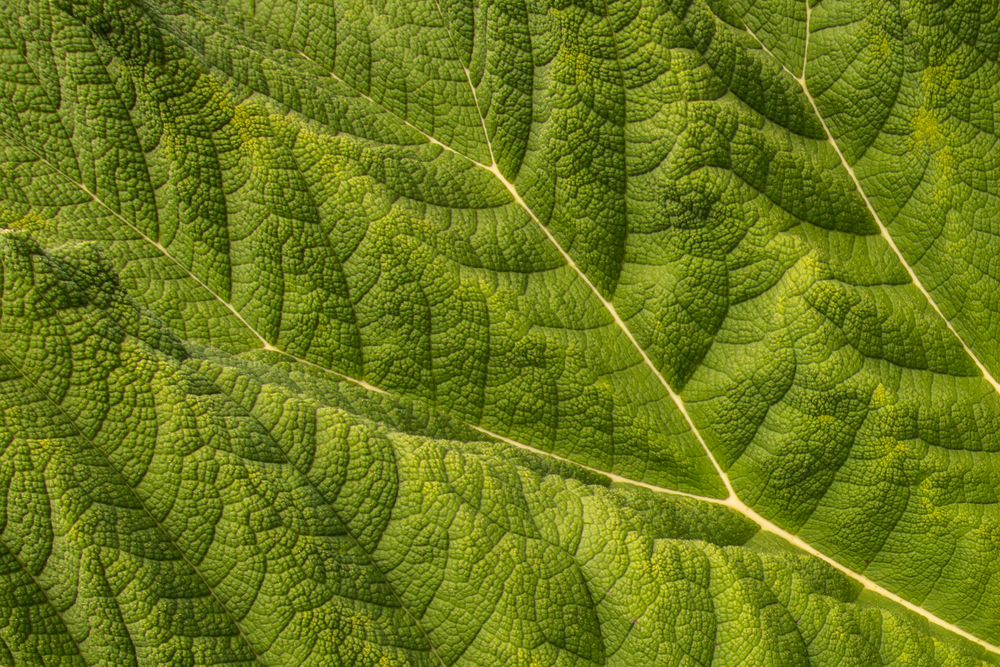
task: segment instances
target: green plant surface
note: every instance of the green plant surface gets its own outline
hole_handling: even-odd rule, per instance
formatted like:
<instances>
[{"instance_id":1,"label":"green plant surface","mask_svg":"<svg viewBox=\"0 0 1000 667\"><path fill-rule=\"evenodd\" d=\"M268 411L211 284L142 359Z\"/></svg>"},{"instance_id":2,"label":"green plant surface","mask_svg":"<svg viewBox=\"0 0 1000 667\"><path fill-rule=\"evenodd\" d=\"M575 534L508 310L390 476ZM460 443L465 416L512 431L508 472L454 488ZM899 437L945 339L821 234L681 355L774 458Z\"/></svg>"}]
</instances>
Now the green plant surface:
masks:
<instances>
[{"instance_id":1,"label":"green plant surface","mask_svg":"<svg viewBox=\"0 0 1000 667\"><path fill-rule=\"evenodd\" d=\"M1000 663L1000 149L1000 6L973 0L613 0L574 3L536 0L8 0L0 5L0 665L995 665Z\"/></svg>"}]
</instances>

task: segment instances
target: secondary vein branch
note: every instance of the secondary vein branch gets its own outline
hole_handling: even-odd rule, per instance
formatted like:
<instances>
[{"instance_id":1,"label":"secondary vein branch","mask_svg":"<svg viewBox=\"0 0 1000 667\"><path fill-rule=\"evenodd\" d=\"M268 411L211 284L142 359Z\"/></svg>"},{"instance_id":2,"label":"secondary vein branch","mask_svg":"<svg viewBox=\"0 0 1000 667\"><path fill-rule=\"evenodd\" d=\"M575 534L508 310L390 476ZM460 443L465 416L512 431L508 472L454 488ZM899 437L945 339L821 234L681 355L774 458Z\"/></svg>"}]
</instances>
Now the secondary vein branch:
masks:
<instances>
[{"instance_id":1,"label":"secondary vein branch","mask_svg":"<svg viewBox=\"0 0 1000 667\"><path fill-rule=\"evenodd\" d=\"M821 126L828 142L831 146L878 229L881 236L906 272L913 285L917 289L961 346L964 351L996 393L1000 394L1000 383L971 347L944 312L904 255L872 202L855 170L840 147L808 86L806 73L812 12L808 0L806 4L806 21L802 72L798 75L791 71L760 39L749 27L744 24L744 30L756 41L763 51L773 58L779 65L800 87L804 96Z\"/></svg>"}]
</instances>

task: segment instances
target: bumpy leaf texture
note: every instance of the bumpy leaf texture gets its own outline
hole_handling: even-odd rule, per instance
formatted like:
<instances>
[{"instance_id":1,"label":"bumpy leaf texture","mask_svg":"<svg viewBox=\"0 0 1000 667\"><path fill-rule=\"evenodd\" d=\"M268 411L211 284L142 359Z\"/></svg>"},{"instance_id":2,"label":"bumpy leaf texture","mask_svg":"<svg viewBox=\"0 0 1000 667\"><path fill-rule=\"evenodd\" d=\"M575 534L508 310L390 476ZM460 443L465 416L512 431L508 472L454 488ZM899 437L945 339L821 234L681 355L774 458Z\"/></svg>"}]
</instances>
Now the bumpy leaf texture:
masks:
<instances>
[{"instance_id":1,"label":"bumpy leaf texture","mask_svg":"<svg viewBox=\"0 0 1000 667\"><path fill-rule=\"evenodd\" d=\"M1000 662L1000 249L1000 20L997 3L974 0L479 0L4 0L0 15L0 665L969 665Z\"/></svg>"}]
</instances>

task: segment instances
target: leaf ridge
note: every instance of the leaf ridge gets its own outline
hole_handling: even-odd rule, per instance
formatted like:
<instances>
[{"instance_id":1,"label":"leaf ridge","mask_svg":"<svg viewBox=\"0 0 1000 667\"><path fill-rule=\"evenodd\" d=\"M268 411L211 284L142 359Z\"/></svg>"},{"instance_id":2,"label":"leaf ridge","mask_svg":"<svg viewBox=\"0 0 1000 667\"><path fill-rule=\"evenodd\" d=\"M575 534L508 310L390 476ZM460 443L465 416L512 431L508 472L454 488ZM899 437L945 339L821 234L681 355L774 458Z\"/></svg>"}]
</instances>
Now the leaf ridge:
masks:
<instances>
[{"instance_id":1,"label":"leaf ridge","mask_svg":"<svg viewBox=\"0 0 1000 667\"><path fill-rule=\"evenodd\" d=\"M170 535L138 494L130 485L126 485L144 512L173 546L185 564L197 575L218 605L231 620L241 639L253 653L258 664L266 664L262 656L249 641L236 618L218 596L201 571L174 542ZM347 536L359 551L367 556L369 561L399 603L400 607L413 621L416 627L427 641L429 651L441 666L446 664L438 653L426 630L422 625L419 618L413 614L405 604L394 586L390 583L383 570L362 545L347 523L333 510ZM80 428L75 419L38 386L21 368L17 366L6 352L0 347L0 356L34 389L63 416L72 427L107 463L111 469L121 475L121 471L101 448ZM300 474L317 494L329 503L333 502L316 484L311 476L302 471L292 461L282 447L278 447L286 463ZM252 413L244 411L246 415L268 433L269 429ZM65 620L46 594L46 600L53 606L65 626ZM295 359L322 370L331 371L311 362ZM21 567L35 580L21 560L14 555ZM369 385L371 392L388 393ZM358 381L345 377L341 379L358 383ZM1 541L0 548L6 548Z\"/></svg>"},{"instance_id":2,"label":"leaf ridge","mask_svg":"<svg viewBox=\"0 0 1000 667\"><path fill-rule=\"evenodd\" d=\"M975 643L993 653L1000 654L1000 648L945 620L883 587L826 555L799 537L768 520L743 502L738 496L731 481L711 450L687 409L685 402L669 383L637 340L613 304L602 294L520 195L515 185L504 176L496 164L486 166L474 161L477 165L493 174L508 191L516 203L524 210L562 257L566 263L593 293L666 391L710 461L728 493L726 498L716 502L736 511L754 522L762 529L779 537L799 549L823 561L869 590L878 594L916 613L934 624ZM952 326L903 257L861 186L860 182L833 138L806 86L804 57L802 77L797 77L781 65L802 87L833 146L885 238L914 282L965 349L995 390L1000 394L1000 385ZM483 116L477 100L476 104L491 155L493 154ZM676 495L678 492L651 485L639 484L644 487ZM807 12L806 31L809 31L811 10L806 0ZM510 444L514 444L508 439L503 439Z\"/></svg>"},{"instance_id":3,"label":"leaf ridge","mask_svg":"<svg viewBox=\"0 0 1000 667\"><path fill-rule=\"evenodd\" d=\"M37 587L41 593L46 604L52 608L60 622L66 631L67 635L72 639L72 634L62 612L50 597L47 589L42 585L17 553L6 544L2 537L0 537L0 549L8 554L17 565L31 580ZM86 665L90 665L76 641L72 641L72 645L76 651L79 658Z\"/></svg>"},{"instance_id":4,"label":"leaf ridge","mask_svg":"<svg viewBox=\"0 0 1000 667\"><path fill-rule=\"evenodd\" d=\"M617 312L613 303L605 298L545 225L522 198L515 185L501 173L495 159L485 120L468 69L463 68L474 99L491 159L489 165L468 157L434 138L393 113L402 122L425 137L428 141L467 159L480 168L492 173L508 191L513 200L541 230L567 264L595 295L672 399L693 434L699 442L722 480L729 495L724 499L712 499L645 484L603 473L615 481L634 484L666 493L680 494L726 506L751 519L763 529L779 536L795 546L822 560L864 586L908 608L934 623L979 644L996 653L1000 653L1000 649L977 638L906 601L824 555L804 541L763 518L738 498L728 476L718 463L687 410L683 401L663 376ZM87 187L59 171L49 162L40 156L41 160L61 174L174 263L225 307L254 335L264 350L279 353L374 392L389 393L384 390L315 363L287 353L274 346L243 317L234 305L215 292L169 253L163 245L142 233L137 227L105 203ZM916 285L999 394L1000 386L947 319L901 254L865 193L858 179L835 141L805 83L806 50L803 59L803 71L799 77L783 66L786 72L799 82L840 159L888 243ZM513 441L474 427L487 435L516 446ZM807 1L806 42L808 46L810 8ZM521 444L523 449L550 456L556 456Z\"/></svg>"},{"instance_id":5,"label":"leaf ridge","mask_svg":"<svg viewBox=\"0 0 1000 667\"><path fill-rule=\"evenodd\" d=\"M244 633L238 621L227 606L221 600L200 569L194 565L183 551L176 545L175 541L131 485L124 484L145 514L149 517L158 530L176 550L178 555L191 571L202 581L210 595L231 621L242 643L246 645L254 656L254 661L262 665L266 664L257 650ZM40 395L61 414L76 433L93 448L117 474L122 475L122 471L115 464L103 449L96 444L91 437L87 435L72 416L34 381L21 367L16 364L6 351L0 348L0 355L12 369L16 370L29 386Z\"/></svg>"},{"instance_id":6,"label":"leaf ridge","mask_svg":"<svg viewBox=\"0 0 1000 667\"><path fill-rule=\"evenodd\" d=\"M983 362L948 318L901 251L865 190L859 178L840 147L821 112L815 99L809 89L806 74L812 9L809 0L805 0L805 37L802 73L798 75L791 71L760 39L744 22L743 28L757 43L763 51L773 58L783 71L793 78L799 86L821 126L827 139L877 227L882 238L895 256L915 287L939 317L996 393L1000 395L1000 383Z\"/></svg>"}]
</instances>

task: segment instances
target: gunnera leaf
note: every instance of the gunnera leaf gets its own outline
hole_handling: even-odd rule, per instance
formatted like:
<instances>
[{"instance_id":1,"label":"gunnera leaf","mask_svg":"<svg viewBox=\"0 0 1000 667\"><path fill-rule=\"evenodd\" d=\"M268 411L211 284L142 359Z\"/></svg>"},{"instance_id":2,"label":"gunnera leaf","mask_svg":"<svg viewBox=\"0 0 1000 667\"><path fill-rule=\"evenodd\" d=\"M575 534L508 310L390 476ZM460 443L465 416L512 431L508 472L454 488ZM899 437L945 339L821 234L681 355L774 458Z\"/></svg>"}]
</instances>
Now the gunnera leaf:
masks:
<instances>
[{"instance_id":1,"label":"gunnera leaf","mask_svg":"<svg viewBox=\"0 0 1000 667\"><path fill-rule=\"evenodd\" d=\"M525 0L8 0L0 17L0 665L968 665L1000 663L1000 151L1000 10L995 3L843 0L631 0L570 3Z\"/></svg>"}]
</instances>

